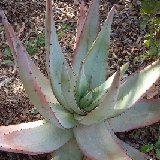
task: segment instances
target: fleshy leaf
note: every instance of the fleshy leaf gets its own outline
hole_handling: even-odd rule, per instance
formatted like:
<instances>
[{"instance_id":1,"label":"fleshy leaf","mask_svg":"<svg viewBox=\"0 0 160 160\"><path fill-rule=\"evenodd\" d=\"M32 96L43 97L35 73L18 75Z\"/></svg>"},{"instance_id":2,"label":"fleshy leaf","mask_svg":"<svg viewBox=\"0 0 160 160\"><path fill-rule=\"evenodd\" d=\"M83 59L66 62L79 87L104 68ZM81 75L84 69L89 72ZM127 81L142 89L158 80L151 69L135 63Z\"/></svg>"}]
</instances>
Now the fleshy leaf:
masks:
<instances>
[{"instance_id":1,"label":"fleshy leaf","mask_svg":"<svg viewBox=\"0 0 160 160\"><path fill-rule=\"evenodd\" d=\"M40 124L38 120L38 122L33 122L29 124L24 124L16 125L15 128L19 131L15 131L14 126L4 126L0 127L0 149L4 151L14 152L19 153L23 153L32 155L41 154L52 152L57 149L63 145L71 138L72 138L72 132L69 130L64 130L56 127L49 123L46 123ZM35 124L35 125L34 129L32 126ZM18 129L21 128L21 130ZM24 125L25 127L22 126ZM30 127L31 124L31 129ZM7 131L10 130L9 132Z\"/></svg>"},{"instance_id":2,"label":"fleshy leaf","mask_svg":"<svg viewBox=\"0 0 160 160\"><path fill-rule=\"evenodd\" d=\"M33 74L37 82L37 83L41 88L41 90L45 95L49 102L56 103L58 103L54 95L53 94L49 80L48 80L38 68L33 62L30 57L25 50L24 50L25 58L21 60L23 64L24 61L28 62L31 68L32 72L29 74ZM17 64L19 60L18 59L18 53L15 51L17 51L15 47L15 43L17 40L17 46L19 42L19 46L20 44L23 49L22 45L14 32L11 26L8 22L6 17L3 12L1 12L1 16L5 19L3 22L7 35L9 45L12 51L15 61L16 65ZM18 68L19 72L22 72L20 67Z\"/></svg>"},{"instance_id":3,"label":"fleshy leaf","mask_svg":"<svg viewBox=\"0 0 160 160\"><path fill-rule=\"evenodd\" d=\"M116 72L103 83L99 86L90 91L88 94L92 94L93 100L92 104L91 104L89 108L88 106L88 111L94 109L98 104L100 100L103 96L105 93L106 92L107 92L111 85L116 74ZM128 68L128 63L125 64L121 67L120 68L121 75L123 75Z\"/></svg>"},{"instance_id":4,"label":"fleshy leaf","mask_svg":"<svg viewBox=\"0 0 160 160\"><path fill-rule=\"evenodd\" d=\"M58 104L52 104L52 109L55 114L56 118L57 116L60 123L60 125L61 123L63 127L64 125L64 128L73 128L77 123L78 122L74 119L74 115L69 112L65 109L63 108L64 107Z\"/></svg>"},{"instance_id":5,"label":"fleshy leaf","mask_svg":"<svg viewBox=\"0 0 160 160\"><path fill-rule=\"evenodd\" d=\"M152 65L148 66L143 70L133 76L132 76L125 81L120 88L119 94L118 97L118 101L114 108L115 108L115 114L112 116L122 113L125 109L129 108L143 96L148 89L160 78L160 62L159 60L155 62Z\"/></svg>"},{"instance_id":6,"label":"fleshy leaf","mask_svg":"<svg viewBox=\"0 0 160 160\"><path fill-rule=\"evenodd\" d=\"M76 85L76 92L79 92L77 93L78 95L76 96L80 97L76 100L78 100L86 94L89 89L89 84L86 78L86 76L84 72L84 68L85 67L81 66L79 76L78 74L78 79Z\"/></svg>"},{"instance_id":7,"label":"fleshy leaf","mask_svg":"<svg viewBox=\"0 0 160 160\"><path fill-rule=\"evenodd\" d=\"M54 158L51 159L53 160L82 160L83 155L82 154L79 148L75 139L72 139L63 146L54 152L52 155Z\"/></svg>"},{"instance_id":8,"label":"fleshy leaf","mask_svg":"<svg viewBox=\"0 0 160 160\"><path fill-rule=\"evenodd\" d=\"M87 95L83 97L80 101L80 107L84 109L86 111L90 111L89 105L92 103L92 93L88 93Z\"/></svg>"},{"instance_id":9,"label":"fleshy leaf","mask_svg":"<svg viewBox=\"0 0 160 160\"><path fill-rule=\"evenodd\" d=\"M0 126L0 137L4 135L4 134L8 134L15 131L19 131L23 129L25 129L34 128L42 125L47 122L43 121L45 120L40 120L33 122L23 123L15 125L4 126Z\"/></svg>"},{"instance_id":10,"label":"fleshy leaf","mask_svg":"<svg viewBox=\"0 0 160 160\"><path fill-rule=\"evenodd\" d=\"M111 126L115 132L119 132L130 131L128 130L139 128L150 125L159 121L160 121L160 99L158 100L142 100L138 102L132 107L116 117L112 118L108 120L111 125Z\"/></svg>"},{"instance_id":11,"label":"fleshy leaf","mask_svg":"<svg viewBox=\"0 0 160 160\"><path fill-rule=\"evenodd\" d=\"M108 15L107 19L104 24L104 25L99 33L97 37L84 60L84 63L81 64L85 66L84 67L85 73L88 81L90 81L90 86L92 89L98 86L102 83L105 82L108 66L108 60L109 44L110 40L111 24L112 24L115 7L112 7L112 8ZM94 65L93 63L94 61Z\"/></svg>"},{"instance_id":12,"label":"fleshy leaf","mask_svg":"<svg viewBox=\"0 0 160 160\"><path fill-rule=\"evenodd\" d=\"M120 140L119 141L121 145L127 152L128 156L132 158L132 160L152 160L152 158L145 154L140 152L140 151L132 147L128 144Z\"/></svg>"},{"instance_id":13,"label":"fleshy leaf","mask_svg":"<svg viewBox=\"0 0 160 160\"><path fill-rule=\"evenodd\" d=\"M2 18L2 22L4 25L6 31L6 35L15 60L19 71L20 77L25 88L25 90L29 97L32 103L46 120L59 127L62 127L54 113L51 108L50 102L57 102L54 96L53 95L49 82L38 69L31 60L27 52L18 38L13 30L11 26L8 22L3 12L0 12L0 14Z\"/></svg>"},{"instance_id":14,"label":"fleshy leaf","mask_svg":"<svg viewBox=\"0 0 160 160\"><path fill-rule=\"evenodd\" d=\"M114 106L117 100L118 93L119 89L120 81L120 71L119 69L116 73L116 74L110 88L105 94L100 101L99 105L93 110L86 115L80 122L80 123L88 125L102 121L109 117L114 111L113 105Z\"/></svg>"},{"instance_id":15,"label":"fleshy leaf","mask_svg":"<svg viewBox=\"0 0 160 160\"><path fill-rule=\"evenodd\" d=\"M104 91L108 90L112 83L114 79L116 72L103 83L99 86L92 90L93 94L93 95L96 99L97 95L99 95L101 93L106 92ZM123 67L120 67L120 72L122 76L126 71L128 68L128 63L125 64L121 66Z\"/></svg>"},{"instance_id":16,"label":"fleshy leaf","mask_svg":"<svg viewBox=\"0 0 160 160\"><path fill-rule=\"evenodd\" d=\"M77 41L78 42L82 31L86 20L86 17L84 8L85 6L84 5L84 1L82 0L80 6L78 17L77 25L76 36L74 50L77 45Z\"/></svg>"},{"instance_id":17,"label":"fleshy leaf","mask_svg":"<svg viewBox=\"0 0 160 160\"><path fill-rule=\"evenodd\" d=\"M95 160L123 160L126 158L127 160L131 160L130 159L126 154L121 147L114 138L114 136L112 135L110 127L106 125L105 124L103 121L102 123L90 125L91 126L82 126L84 125L79 126L76 128L74 128L74 134L79 145L83 153L88 157Z\"/></svg>"},{"instance_id":18,"label":"fleshy leaf","mask_svg":"<svg viewBox=\"0 0 160 160\"><path fill-rule=\"evenodd\" d=\"M92 0L92 4L90 6L87 17L86 18L85 22L82 22L83 28L84 29L80 28L81 32L75 47L73 60L72 62L74 71L78 76L79 72L81 63L85 57L88 51L92 45L92 44L96 38L97 35L99 30L99 0Z\"/></svg>"},{"instance_id":19,"label":"fleshy leaf","mask_svg":"<svg viewBox=\"0 0 160 160\"><path fill-rule=\"evenodd\" d=\"M50 54L50 47L51 31L51 19L53 18L52 15L52 6L51 8L52 4L52 0L46 0L46 8L45 23L45 41L46 57L46 64L48 73L48 75L50 71L49 66L49 64L50 60L49 62Z\"/></svg>"},{"instance_id":20,"label":"fleshy leaf","mask_svg":"<svg viewBox=\"0 0 160 160\"><path fill-rule=\"evenodd\" d=\"M47 50L46 58L48 71L49 73L48 72L51 82L53 91L58 101L65 107L66 103L61 90L61 75L63 63L67 67L69 74L71 80L75 79L74 74L71 69L66 60L63 54L60 46L58 40L56 33L55 23L53 19L52 8L52 0L47 0L46 3L47 10L46 11L46 37L47 35L46 40L48 43L46 46ZM48 45L49 44L49 47Z\"/></svg>"},{"instance_id":21,"label":"fleshy leaf","mask_svg":"<svg viewBox=\"0 0 160 160\"><path fill-rule=\"evenodd\" d=\"M61 81L62 93L64 97L67 104L66 105L68 110L72 111L70 112L74 111L79 114L83 114L83 111L81 111L77 104L75 97L75 82L71 82L71 80L69 76L69 73L65 65L63 64L62 70Z\"/></svg>"}]
</instances>

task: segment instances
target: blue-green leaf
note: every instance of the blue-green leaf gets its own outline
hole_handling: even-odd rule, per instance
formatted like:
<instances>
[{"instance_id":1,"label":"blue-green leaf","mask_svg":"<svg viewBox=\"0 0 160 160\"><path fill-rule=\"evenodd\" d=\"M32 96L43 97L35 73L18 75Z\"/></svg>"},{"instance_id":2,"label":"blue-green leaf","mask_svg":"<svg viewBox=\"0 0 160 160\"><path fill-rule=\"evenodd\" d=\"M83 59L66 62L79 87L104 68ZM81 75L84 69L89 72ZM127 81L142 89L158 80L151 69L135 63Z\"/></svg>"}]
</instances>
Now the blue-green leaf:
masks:
<instances>
[{"instance_id":1,"label":"blue-green leaf","mask_svg":"<svg viewBox=\"0 0 160 160\"><path fill-rule=\"evenodd\" d=\"M90 83L90 86L92 89L98 86L105 81L108 67L108 60L109 46L110 38L111 26L113 19L114 12L115 8L113 6L112 8L108 15L107 19L104 24L104 25L101 30L93 44L84 60L84 63L81 64L84 65L85 74L87 78L87 79Z\"/></svg>"},{"instance_id":2,"label":"blue-green leaf","mask_svg":"<svg viewBox=\"0 0 160 160\"><path fill-rule=\"evenodd\" d=\"M75 85L76 83L72 81L71 80L69 76L69 72L66 66L63 63L62 69L61 82L61 86L62 94L64 97L66 102L65 106L67 107L65 108L72 112L74 111L75 112L79 114L83 114L83 111L81 111L77 104L75 97Z\"/></svg>"},{"instance_id":3,"label":"blue-green leaf","mask_svg":"<svg viewBox=\"0 0 160 160\"><path fill-rule=\"evenodd\" d=\"M125 109L132 107L134 103L138 101L146 92L150 87L152 87L155 82L159 79L160 79L160 60L155 61L157 62L152 63L154 64L148 66L144 69L142 70L138 73L128 78L121 86L119 92L118 99L117 103L114 108L115 108L115 112L113 115L113 116L121 113L124 112Z\"/></svg>"},{"instance_id":4,"label":"blue-green leaf","mask_svg":"<svg viewBox=\"0 0 160 160\"><path fill-rule=\"evenodd\" d=\"M52 8L52 0L47 0L46 3L46 42L47 53L46 56L46 60L48 71L49 76L51 81L53 91L58 101L65 107L66 102L62 93L61 86L61 77L63 63L66 66L69 71L68 72L71 80L75 79L74 74L71 69L66 60L63 54L60 46L58 40L56 33L55 23L53 19Z\"/></svg>"},{"instance_id":5,"label":"blue-green leaf","mask_svg":"<svg viewBox=\"0 0 160 160\"><path fill-rule=\"evenodd\" d=\"M80 123L88 125L95 123L97 123L106 119L111 116L114 111L114 105L116 104L118 95L119 88L120 82L120 71L119 69L116 73L116 74L110 88L109 89L104 95L100 101L99 105L93 110L86 115L80 122Z\"/></svg>"},{"instance_id":6,"label":"blue-green leaf","mask_svg":"<svg viewBox=\"0 0 160 160\"><path fill-rule=\"evenodd\" d=\"M92 94L92 97L93 101L87 109L89 111L95 108L98 104L100 100L104 95L110 87L112 83L116 73L115 73L110 77L103 83L97 87L93 89L89 92L88 93L88 94ZM128 68L128 63L125 64L121 67L120 68L121 75L123 75Z\"/></svg>"},{"instance_id":7,"label":"blue-green leaf","mask_svg":"<svg viewBox=\"0 0 160 160\"><path fill-rule=\"evenodd\" d=\"M84 96L87 92L89 89L89 84L86 78L86 76L84 72L84 68L85 67L81 66L79 76L78 74L78 78L76 86L76 90L78 93L79 98Z\"/></svg>"},{"instance_id":8,"label":"blue-green leaf","mask_svg":"<svg viewBox=\"0 0 160 160\"><path fill-rule=\"evenodd\" d=\"M92 94L90 91L88 94L83 97L80 101L80 107L84 109L86 111L90 111L91 108L89 107L92 102Z\"/></svg>"},{"instance_id":9,"label":"blue-green leaf","mask_svg":"<svg viewBox=\"0 0 160 160\"><path fill-rule=\"evenodd\" d=\"M28 124L24 124L16 125L15 127L17 130L14 129L14 125L8 126L4 126L0 127L0 150L13 152L20 153L30 154L32 155L48 153L52 152L56 150L66 143L73 136L71 130L66 130L58 128L49 123L46 123L42 121L36 121L38 122L33 122ZM10 132L7 131L10 130Z\"/></svg>"},{"instance_id":10,"label":"blue-green leaf","mask_svg":"<svg viewBox=\"0 0 160 160\"><path fill-rule=\"evenodd\" d=\"M141 100L135 104L134 103L133 107L132 107L116 117L114 117L108 120L110 123L112 127L115 132L123 132L138 128L144 127L150 125L159 121L160 121L160 100L152 99L153 100L149 99L151 100Z\"/></svg>"},{"instance_id":11,"label":"blue-green leaf","mask_svg":"<svg viewBox=\"0 0 160 160\"><path fill-rule=\"evenodd\" d=\"M90 125L91 126L82 126L84 125L79 126L76 128L74 128L74 134L79 145L83 153L88 157L92 159L99 160L125 160L123 159L131 160L126 154L125 152L118 143L115 136L112 132L109 126L110 125L105 125L105 123L103 121L102 123Z\"/></svg>"},{"instance_id":12,"label":"blue-green leaf","mask_svg":"<svg viewBox=\"0 0 160 160\"><path fill-rule=\"evenodd\" d=\"M74 71L78 76L79 72L81 63L85 57L92 44L96 38L97 35L99 30L99 0L92 0L92 4L90 6L87 17L86 18L85 22L82 22L82 28L80 28L80 32L82 32L78 34L80 34L77 42L75 47L73 60L72 62Z\"/></svg>"},{"instance_id":13,"label":"blue-green leaf","mask_svg":"<svg viewBox=\"0 0 160 160\"><path fill-rule=\"evenodd\" d=\"M55 114L55 115L59 121L60 124L65 128L74 128L72 127L76 126L77 122L74 118L74 115L69 112L62 106L58 104L52 104L52 109Z\"/></svg>"},{"instance_id":14,"label":"blue-green leaf","mask_svg":"<svg viewBox=\"0 0 160 160\"><path fill-rule=\"evenodd\" d=\"M141 146L140 150L142 151L140 152L147 153L153 150L153 144L147 144L142 146Z\"/></svg>"},{"instance_id":15,"label":"blue-green leaf","mask_svg":"<svg viewBox=\"0 0 160 160\"><path fill-rule=\"evenodd\" d=\"M16 35L13 29L7 20L7 19L3 12L1 12L1 15L3 19L3 23L6 31L6 35L16 63L20 76L20 78L25 88L25 90L29 97L31 102L36 107L39 112L46 120L59 127L62 127L54 113L51 108L51 104L49 103L58 103L54 96L51 88L50 83L46 77L42 74L32 61L26 50L23 46L19 39Z\"/></svg>"},{"instance_id":16,"label":"blue-green leaf","mask_svg":"<svg viewBox=\"0 0 160 160\"><path fill-rule=\"evenodd\" d=\"M78 16L77 25L76 35L74 48L78 47L77 46L78 41L79 43L79 39L81 35L81 33L83 29L86 19L85 11L84 0L82 0L79 8L79 12Z\"/></svg>"},{"instance_id":17,"label":"blue-green leaf","mask_svg":"<svg viewBox=\"0 0 160 160\"><path fill-rule=\"evenodd\" d=\"M52 160L82 160L82 158L83 156L75 139L72 139L63 146L57 150L52 154L52 158L53 156Z\"/></svg>"}]
</instances>

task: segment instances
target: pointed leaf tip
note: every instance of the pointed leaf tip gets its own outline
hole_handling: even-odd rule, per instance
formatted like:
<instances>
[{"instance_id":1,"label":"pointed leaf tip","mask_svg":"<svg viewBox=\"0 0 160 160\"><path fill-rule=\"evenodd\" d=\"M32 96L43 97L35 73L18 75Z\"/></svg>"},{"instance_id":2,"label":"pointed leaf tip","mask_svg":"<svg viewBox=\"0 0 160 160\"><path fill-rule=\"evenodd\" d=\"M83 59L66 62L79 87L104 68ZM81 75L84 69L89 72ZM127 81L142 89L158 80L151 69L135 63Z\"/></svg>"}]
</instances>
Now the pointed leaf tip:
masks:
<instances>
[{"instance_id":1,"label":"pointed leaf tip","mask_svg":"<svg viewBox=\"0 0 160 160\"><path fill-rule=\"evenodd\" d=\"M74 49L75 49L79 40L81 33L83 29L86 18L85 12L84 9L84 1L82 0L80 4L78 16L77 25L76 35Z\"/></svg>"},{"instance_id":2,"label":"pointed leaf tip","mask_svg":"<svg viewBox=\"0 0 160 160\"><path fill-rule=\"evenodd\" d=\"M0 134L0 150L18 153L21 153L33 155L48 153L52 152L56 150L67 142L73 136L71 131L69 130L64 130L56 127L49 123L39 124L39 122L34 126L36 127L32 127L36 122L32 122L28 124L27 123L22 125L16 125L14 129L14 126L6 126L0 127L0 133L6 131L4 132L8 134ZM12 132L7 132L10 130ZM25 129L22 128L26 127L25 128ZM17 129L19 130L14 130Z\"/></svg>"},{"instance_id":3,"label":"pointed leaf tip","mask_svg":"<svg viewBox=\"0 0 160 160\"><path fill-rule=\"evenodd\" d=\"M108 62L109 46L110 40L111 26L113 19L114 11L114 7L112 7L112 9L109 13L107 18L104 24L101 28L101 30L96 38L84 59L84 67L86 76L88 81L92 81L90 82L90 86L92 89L100 85L100 84L105 82L106 78L107 71L108 67ZM94 61L94 66L93 64Z\"/></svg>"},{"instance_id":4,"label":"pointed leaf tip","mask_svg":"<svg viewBox=\"0 0 160 160\"><path fill-rule=\"evenodd\" d=\"M63 95L61 80L63 64L66 66L70 79L74 81L75 80L75 76L66 59L65 58L60 45L58 41L58 38L56 32L55 22L53 18L52 7L52 0L47 0L46 3L46 42L47 42L46 47L47 51L46 58L47 66L50 80L52 85L52 89L56 97L60 104L61 104L68 109L66 106L66 102L67 103L65 98Z\"/></svg>"},{"instance_id":5,"label":"pointed leaf tip","mask_svg":"<svg viewBox=\"0 0 160 160\"><path fill-rule=\"evenodd\" d=\"M81 63L85 57L88 51L92 45L92 44L96 38L97 35L99 30L99 0L93 0L89 8L89 10L86 18L81 20L81 26L78 27L78 30L81 31L78 37L74 51L72 62L73 66L74 72L78 75Z\"/></svg>"},{"instance_id":6,"label":"pointed leaf tip","mask_svg":"<svg viewBox=\"0 0 160 160\"><path fill-rule=\"evenodd\" d=\"M135 74L130 76L121 86L119 91L118 100L114 108L115 108L115 114L112 116L117 115L123 112L128 108L132 107L146 92L150 87L152 87L155 82L160 79L160 60L154 62L150 65L149 65L145 68L139 72Z\"/></svg>"},{"instance_id":7,"label":"pointed leaf tip","mask_svg":"<svg viewBox=\"0 0 160 160\"><path fill-rule=\"evenodd\" d=\"M120 69L118 69L115 75L112 83L110 88L109 89L104 95L101 99L99 105L93 110L85 116L84 117L80 122L81 123L86 125L90 125L94 123L97 123L106 119L110 117L114 111L114 107L113 107L116 103L118 95L120 84L120 77L121 79Z\"/></svg>"},{"instance_id":8,"label":"pointed leaf tip","mask_svg":"<svg viewBox=\"0 0 160 160\"><path fill-rule=\"evenodd\" d=\"M12 27L3 13L2 14L5 19L3 22L4 27L6 31L6 34L8 41L10 47L16 63L17 65L21 80L24 85L26 93L27 93L33 105L37 108L39 112L46 120L59 127L63 127L62 126L59 122L53 111L52 111L50 103L57 103L57 101L53 94L50 84L49 80L44 76L36 66L31 59L31 58L24 47L14 31Z\"/></svg>"},{"instance_id":9,"label":"pointed leaf tip","mask_svg":"<svg viewBox=\"0 0 160 160\"><path fill-rule=\"evenodd\" d=\"M75 98L75 92L74 94L75 89L74 87L76 83L75 81L71 81L71 76L70 78L69 72L66 66L65 65L64 63L62 67L61 80L61 86L62 94L64 97L66 102L65 107L66 105L66 109L70 110L73 114L73 110L74 111L79 114L83 114L83 113L78 106Z\"/></svg>"},{"instance_id":10,"label":"pointed leaf tip","mask_svg":"<svg viewBox=\"0 0 160 160\"><path fill-rule=\"evenodd\" d=\"M108 120L111 125L111 126L115 132L123 132L138 128L144 127L150 125L159 121L160 121L160 99L150 99L148 100L141 100L135 104L134 105L133 107L127 110L123 113L122 114Z\"/></svg>"},{"instance_id":11,"label":"pointed leaf tip","mask_svg":"<svg viewBox=\"0 0 160 160\"><path fill-rule=\"evenodd\" d=\"M78 77L78 79L76 85L76 91L79 97L83 97L87 92L89 89L89 84L86 78L86 76L84 72L84 68L82 64L80 70Z\"/></svg>"}]
</instances>

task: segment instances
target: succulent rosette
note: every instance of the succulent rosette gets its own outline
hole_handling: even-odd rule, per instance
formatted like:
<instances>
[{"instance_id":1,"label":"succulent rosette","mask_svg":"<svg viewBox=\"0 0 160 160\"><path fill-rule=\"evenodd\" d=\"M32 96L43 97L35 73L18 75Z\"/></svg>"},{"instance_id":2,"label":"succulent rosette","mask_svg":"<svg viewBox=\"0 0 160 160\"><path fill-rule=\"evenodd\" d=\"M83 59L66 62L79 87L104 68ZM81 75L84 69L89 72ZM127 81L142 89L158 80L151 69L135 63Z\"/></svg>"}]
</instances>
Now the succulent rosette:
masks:
<instances>
[{"instance_id":1,"label":"succulent rosette","mask_svg":"<svg viewBox=\"0 0 160 160\"><path fill-rule=\"evenodd\" d=\"M142 153L128 144L120 140L114 133L117 132L123 132L153 124L160 120L160 99L143 99L141 98L154 83L160 79L160 61L158 60L135 74L130 76L124 81L122 81L123 74L127 69L127 63L121 67L117 67L117 71L110 77L106 81L106 77L108 70L108 60L110 36L115 7L112 7L105 22L99 32L99 0L93 0L89 8L87 16L85 15L84 6L84 2L82 1L78 18L76 38L74 49L74 53L71 64L68 63L63 54L57 38L55 24L53 19L52 4L52 0L46 0L46 63L48 74L48 78L43 75L36 65L32 61L30 56L25 49L2 11L0 13L10 48L11 48L20 77L23 84L32 104L36 107L38 111L44 118L44 120L0 127L0 150L19 153L29 154L33 155L47 153L52 153L52 160L81 160L85 157L96 160L146 160L151 158Z\"/></svg>"}]
</instances>

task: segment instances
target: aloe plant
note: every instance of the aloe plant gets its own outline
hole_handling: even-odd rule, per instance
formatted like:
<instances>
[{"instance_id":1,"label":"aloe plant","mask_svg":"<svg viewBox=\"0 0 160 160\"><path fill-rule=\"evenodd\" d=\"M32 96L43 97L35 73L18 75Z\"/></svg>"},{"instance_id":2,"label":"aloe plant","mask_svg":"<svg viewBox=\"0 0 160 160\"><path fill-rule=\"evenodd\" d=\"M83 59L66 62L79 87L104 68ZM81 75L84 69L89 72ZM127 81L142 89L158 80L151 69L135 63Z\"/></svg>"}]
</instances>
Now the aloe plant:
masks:
<instances>
[{"instance_id":1,"label":"aloe plant","mask_svg":"<svg viewBox=\"0 0 160 160\"><path fill-rule=\"evenodd\" d=\"M111 28L115 7L112 8L99 33L99 0L93 0L86 17L84 10L84 2L82 1L80 8L74 53L71 65L65 59L57 39L55 24L52 13L52 0L46 0L46 63L48 74L48 79L43 75L33 62L13 30L2 10L0 13L5 30L9 45L12 51L20 76L30 100L35 106L44 119L38 121L0 127L0 150L19 153L29 154L33 155L47 153L52 153L52 160L81 160L84 158L98 160L102 160L106 159L111 160L146 160L151 158L142 153L123 141L116 137L115 132L123 132L149 125L160 120L160 99L151 99L145 100L141 98L146 92L160 77L160 61L158 60L140 71L129 77L125 81L121 81L123 74L127 68L127 65L122 66L121 68L117 67L117 71L108 79L105 78L108 70L108 52Z\"/></svg>"}]
</instances>

